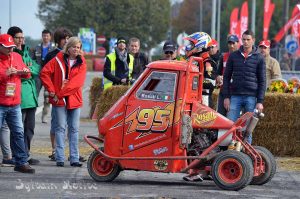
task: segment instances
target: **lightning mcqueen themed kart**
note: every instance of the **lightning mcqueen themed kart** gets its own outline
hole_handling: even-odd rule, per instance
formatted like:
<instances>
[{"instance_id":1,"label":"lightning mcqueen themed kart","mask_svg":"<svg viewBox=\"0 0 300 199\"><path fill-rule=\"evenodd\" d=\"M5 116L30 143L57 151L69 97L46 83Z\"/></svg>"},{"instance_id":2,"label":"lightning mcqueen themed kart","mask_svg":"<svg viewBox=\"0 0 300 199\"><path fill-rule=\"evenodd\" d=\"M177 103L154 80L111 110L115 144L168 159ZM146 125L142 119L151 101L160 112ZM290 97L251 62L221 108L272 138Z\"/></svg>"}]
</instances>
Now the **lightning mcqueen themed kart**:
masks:
<instances>
[{"instance_id":1,"label":"lightning mcqueen themed kart","mask_svg":"<svg viewBox=\"0 0 300 199\"><path fill-rule=\"evenodd\" d=\"M216 185L222 189L229 190L240 190L249 184L262 185L270 181L276 172L276 162L270 151L260 146L252 146L243 139L254 130L260 114L247 112L238 119L235 123L208 107L202 104L203 62L202 58L192 57L188 62L174 61L159 61L150 63L139 79L131 87L98 122L99 137L86 135L85 139L88 144L95 149L90 156L87 165L90 176L95 180L101 182L106 182L114 180L122 170L133 170L172 173L183 173L196 174L201 173L205 176L211 176Z\"/></svg>"}]
</instances>

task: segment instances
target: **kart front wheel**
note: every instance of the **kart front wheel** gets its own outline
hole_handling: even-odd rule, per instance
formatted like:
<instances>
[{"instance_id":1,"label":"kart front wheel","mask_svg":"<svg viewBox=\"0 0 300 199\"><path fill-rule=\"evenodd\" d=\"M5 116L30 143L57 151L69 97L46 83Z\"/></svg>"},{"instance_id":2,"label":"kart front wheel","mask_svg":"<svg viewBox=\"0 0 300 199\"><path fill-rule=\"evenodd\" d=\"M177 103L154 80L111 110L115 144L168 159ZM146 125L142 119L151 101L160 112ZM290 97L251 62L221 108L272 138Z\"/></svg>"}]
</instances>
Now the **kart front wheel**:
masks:
<instances>
[{"instance_id":1,"label":"kart front wheel","mask_svg":"<svg viewBox=\"0 0 300 199\"><path fill-rule=\"evenodd\" d=\"M237 151L231 150L223 152L216 157L213 163L212 168L212 175L213 179L217 186L222 189L229 190L239 190L243 188L248 185L251 181L253 177L253 167L252 162L250 157L243 153Z\"/></svg>"},{"instance_id":2,"label":"kart front wheel","mask_svg":"<svg viewBox=\"0 0 300 199\"><path fill-rule=\"evenodd\" d=\"M102 182L109 182L114 180L119 174L121 170L121 169L118 165L111 161L103 157L100 153L95 150L95 151L92 152L88 160L87 165L88 170L89 174L95 181Z\"/></svg>"}]
</instances>

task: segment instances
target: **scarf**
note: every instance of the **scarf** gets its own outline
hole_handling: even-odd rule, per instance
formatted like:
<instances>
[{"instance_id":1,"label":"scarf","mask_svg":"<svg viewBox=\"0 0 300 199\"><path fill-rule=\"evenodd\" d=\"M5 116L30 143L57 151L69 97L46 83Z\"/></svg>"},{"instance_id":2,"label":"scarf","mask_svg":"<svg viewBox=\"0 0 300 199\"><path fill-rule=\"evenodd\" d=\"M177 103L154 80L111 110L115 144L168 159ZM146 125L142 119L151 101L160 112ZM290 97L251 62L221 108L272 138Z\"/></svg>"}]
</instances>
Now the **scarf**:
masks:
<instances>
[{"instance_id":1,"label":"scarf","mask_svg":"<svg viewBox=\"0 0 300 199\"><path fill-rule=\"evenodd\" d=\"M124 63L124 67L126 71L129 69L127 61L127 53L126 49L124 53L121 53L119 49L117 48L115 48L116 53L118 58Z\"/></svg>"}]
</instances>

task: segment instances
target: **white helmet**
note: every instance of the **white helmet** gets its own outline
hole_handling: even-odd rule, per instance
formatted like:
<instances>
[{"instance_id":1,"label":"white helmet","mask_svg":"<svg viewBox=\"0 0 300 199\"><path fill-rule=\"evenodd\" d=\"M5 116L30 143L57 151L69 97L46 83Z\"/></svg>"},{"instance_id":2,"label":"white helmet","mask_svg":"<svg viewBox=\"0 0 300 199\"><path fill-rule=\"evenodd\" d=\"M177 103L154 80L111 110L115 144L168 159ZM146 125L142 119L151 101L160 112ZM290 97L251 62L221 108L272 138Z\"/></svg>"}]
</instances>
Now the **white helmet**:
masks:
<instances>
[{"instance_id":1,"label":"white helmet","mask_svg":"<svg viewBox=\"0 0 300 199\"><path fill-rule=\"evenodd\" d=\"M187 58L194 54L199 53L201 53L207 51L207 48L212 39L211 38L207 33L203 32L197 32L190 35L183 39L190 41L188 42L190 42L185 48Z\"/></svg>"}]
</instances>

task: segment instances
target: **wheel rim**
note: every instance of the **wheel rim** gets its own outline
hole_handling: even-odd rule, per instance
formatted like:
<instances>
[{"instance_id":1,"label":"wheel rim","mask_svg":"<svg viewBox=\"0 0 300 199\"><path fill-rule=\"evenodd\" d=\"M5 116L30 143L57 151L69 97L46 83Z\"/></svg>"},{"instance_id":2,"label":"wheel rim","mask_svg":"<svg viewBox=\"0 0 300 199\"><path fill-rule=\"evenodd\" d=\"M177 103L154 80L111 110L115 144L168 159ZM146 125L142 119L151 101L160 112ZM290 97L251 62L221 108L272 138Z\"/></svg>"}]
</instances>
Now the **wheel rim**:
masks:
<instances>
[{"instance_id":1,"label":"wheel rim","mask_svg":"<svg viewBox=\"0 0 300 199\"><path fill-rule=\"evenodd\" d=\"M99 176L106 176L110 174L112 172L114 168L114 164L110 161L109 161L100 155L97 155L92 163L92 167L95 173Z\"/></svg>"},{"instance_id":2,"label":"wheel rim","mask_svg":"<svg viewBox=\"0 0 300 199\"><path fill-rule=\"evenodd\" d=\"M243 174L243 169L241 163L235 159L231 158L232 159L227 159L222 161L218 169L218 172L221 179L227 183L231 183L229 184L235 183L240 180Z\"/></svg>"}]
</instances>

